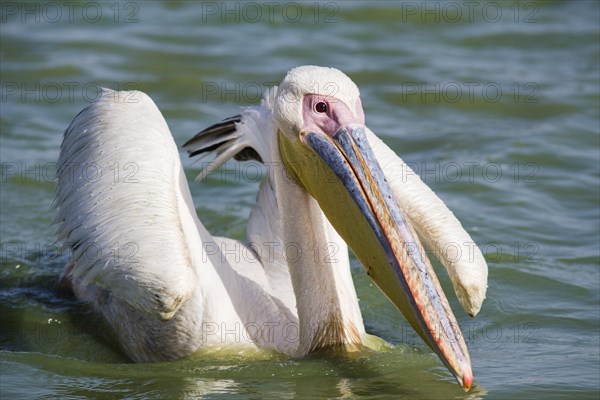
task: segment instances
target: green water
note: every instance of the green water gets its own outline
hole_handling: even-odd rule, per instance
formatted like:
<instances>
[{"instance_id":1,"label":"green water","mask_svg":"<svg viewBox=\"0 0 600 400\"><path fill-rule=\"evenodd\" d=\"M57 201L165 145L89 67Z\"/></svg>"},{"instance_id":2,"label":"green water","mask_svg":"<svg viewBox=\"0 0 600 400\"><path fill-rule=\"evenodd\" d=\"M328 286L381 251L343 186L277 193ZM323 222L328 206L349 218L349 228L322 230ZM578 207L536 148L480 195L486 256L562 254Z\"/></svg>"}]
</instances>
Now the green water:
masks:
<instances>
[{"instance_id":1,"label":"green water","mask_svg":"<svg viewBox=\"0 0 600 400\"><path fill-rule=\"evenodd\" d=\"M600 88L599 5L598 1L434 2L214 3L141 1L117 3L1 2L1 146L0 395L3 399L32 398L320 398L376 398L597 399L600 391L599 263ZM488 296L478 317L471 320L458 306L444 270L437 268L470 348L476 386L468 395L461 391L448 372L372 284L355 260L353 271L367 330L396 345L393 349L354 358L316 357L293 359L274 354L202 354L173 363L138 365L129 363L108 338L100 321L83 305L55 293L56 279L70 255L54 243L53 212L54 173L62 132L77 113L97 96L99 86L123 89L137 88L148 93L162 110L179 145L202 128L256 102L264 88L280 81L288 68L305 64L330 65L344 70L360 87L368 125L407 161L453 210L484 251L490 268ZM241 238L257 187L253 174L217 174L203 185L193 184L192 191L201 218L212 233ZM185 160L190 179L200 168ZM226 169L241 168L232 162Z\"/></svg>"}]
</instances>

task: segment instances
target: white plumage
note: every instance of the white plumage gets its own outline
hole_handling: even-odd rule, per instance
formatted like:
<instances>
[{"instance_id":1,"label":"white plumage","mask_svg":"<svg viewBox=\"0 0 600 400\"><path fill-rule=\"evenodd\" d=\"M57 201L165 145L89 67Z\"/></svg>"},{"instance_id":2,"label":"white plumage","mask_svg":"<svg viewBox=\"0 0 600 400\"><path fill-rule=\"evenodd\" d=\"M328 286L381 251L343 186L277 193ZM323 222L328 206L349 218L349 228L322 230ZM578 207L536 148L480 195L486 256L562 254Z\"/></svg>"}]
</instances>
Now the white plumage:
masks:
<instances>
[{"instance_id":1,"label":"white plumage","mask_svg":"<svg viewBox=\"0 0 600 400\"><path fill-rule=\"evenodd\" d=\"M262 183L247 225L247 243L212 236L198 220L175 144L165 121L154 103L145 93L104 91L100 99L83 110L67 128L60 153L57 195L59 238L73 247L73 264L65 268L64 279L70 283L77 297L92 304L111 325L124 351L135 361L171 360L190 354L202 346L227 345L269 348L298 356L332 344L361 345L366 335L350 270L347 246L320 209L319 204L304 189L286 175L277 140L278 134L300 132L302 119L299 99L306 93L332 96L353 107L360 103L356 86L338 70L304 66L291 71L283 82L288 87L268 90L261 105L244 110L239 118L231 118L204 131L185 145L189 153L216 152L214 164L199 176L200 180L231 157L258 158L272 170ZM399 203L422 239L447 268L459 300L468 314L476 315L486 294L487 267L480 251L447 207L392 150L367 129L367 139ZM291 259L290 243L303 254L298 260ZM306 256L319 247L321 257ZM450 242L463 256L448 250ZM315 68L321 77L314 82Z\"/></svg>"}]
</instances>

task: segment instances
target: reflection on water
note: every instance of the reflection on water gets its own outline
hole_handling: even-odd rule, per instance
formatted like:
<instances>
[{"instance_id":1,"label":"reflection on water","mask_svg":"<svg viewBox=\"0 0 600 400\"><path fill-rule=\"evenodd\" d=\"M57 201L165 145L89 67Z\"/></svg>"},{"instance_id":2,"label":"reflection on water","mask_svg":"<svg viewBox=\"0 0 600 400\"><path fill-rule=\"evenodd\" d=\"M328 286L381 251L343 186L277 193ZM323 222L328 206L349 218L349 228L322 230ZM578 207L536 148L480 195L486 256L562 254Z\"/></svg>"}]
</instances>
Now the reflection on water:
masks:
<instances>
[{"instance_id":1,"label":"reflection on water","mask_svg":"<svg viewBox=\"0 0 600 400\"><path fill-rule=\"evenodd\" d=\"M145 398L252 397L290 398L375 397L393 394L397 398L474 398L581 399L598 397L599 336L599 200L600 92L599 5L597 1L449 2L291 2L270 6L261 2L77 2L72 12L60 2L3 2L0 28L2 88L0 115L0 242L1 394L3 398L75 398L79 396ZM357 263L352 268L367 330L396 346L355 359L340 357L288 358L272 354L228 356L201 354L173 363L140 365L130 364L115 346L103 324L86 306L56 295L55 283L70 254L55 243L52 202L61 134L77 112L98 96L100 86L121 89L137 88L150 94L166 117L178 145L209 124L239 112L239 107L254 103L266 88L280 81L288 68L304 64L332 65L345 71L359 85L368 125L405 159L451 208L484 251L490 267L488 298L476 320L463 314L453 296L449 296L470 348L476 386L466 395L423 342L414 336L392 305L379 293ZM243 238L245 220L256 197L255 179L212 179L190 187L201 219L214 234ZM451 294L448 277L438 269L443 287ZM191 179L201 167L185 161Z\"/></svg>"}]
</instances>

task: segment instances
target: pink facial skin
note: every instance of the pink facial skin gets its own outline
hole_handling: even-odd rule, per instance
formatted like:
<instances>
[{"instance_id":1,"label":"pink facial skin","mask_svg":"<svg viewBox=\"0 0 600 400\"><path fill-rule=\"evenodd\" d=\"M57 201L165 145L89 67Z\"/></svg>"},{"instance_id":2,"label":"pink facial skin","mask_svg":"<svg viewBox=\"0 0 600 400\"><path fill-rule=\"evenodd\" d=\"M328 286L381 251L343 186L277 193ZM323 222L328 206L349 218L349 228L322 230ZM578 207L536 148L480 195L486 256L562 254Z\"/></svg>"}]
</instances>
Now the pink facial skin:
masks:
<instances>
[{"instance_id":1,"label":"pink facial skin","mask_svg":"<svg viewBox=\"0 0 600 400\"><path fill-rule=\"evenodd\" d=\"M333 136L340 128L355 125L359 125L364 126L365 122L364 113L360 99L358 98L355 105L355 110L353 113L345 103L334 97L330 96L314 94L309 94L304 96L302 113L303 117L303 125L302 130L317 132L321 132L329 136Z\"/></svg>"}]
</instances>

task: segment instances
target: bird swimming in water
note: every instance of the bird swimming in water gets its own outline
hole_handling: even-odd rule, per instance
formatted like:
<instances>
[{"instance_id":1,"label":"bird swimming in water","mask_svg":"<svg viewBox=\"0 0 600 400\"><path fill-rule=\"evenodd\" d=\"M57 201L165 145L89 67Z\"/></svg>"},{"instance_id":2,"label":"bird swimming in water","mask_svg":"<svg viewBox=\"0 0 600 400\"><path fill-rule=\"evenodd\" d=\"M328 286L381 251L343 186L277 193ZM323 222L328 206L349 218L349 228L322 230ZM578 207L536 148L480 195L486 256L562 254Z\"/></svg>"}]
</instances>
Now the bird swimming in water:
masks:
<instances>
[{"instance_id":1,"label":"bird swimming in water","mask_svg":"<svg viewBox=\"0 0 600 400\"><path fill-rule=\"evenodd\" d=\"M203 130L183 145L190 155L215 153L215 161L201 172L201 179L230 159L254 159L264 163L269 172L260 185L257 200L248 219L245 242L211 235L198 218L175 143L161 112L147 95L139 91L119 92L104 90L101 97L78 114L65 132L59 159L56 201L58 208L59 238L72 247L74 261L66 266L60 279L80 299L88 303L106 319L126 355L136 362L176 360L204 347L231 345L270 349L299 357L328 347L356 351L369 345L350 270L348 248L353 252L375 284L400 311L466 390L473 384L470 356L458 325L425 251L430 249L447 270L458 300L469 315L476 316L484 299L487 286L487 266L483 256L455 216L407 165L365 125L365 116L356 84L342 72L333 68L304 66L290 70L280 85L266 91L261 104ZM225 334L238 328L242 336Z\"/></svg>"}]
</instances>

